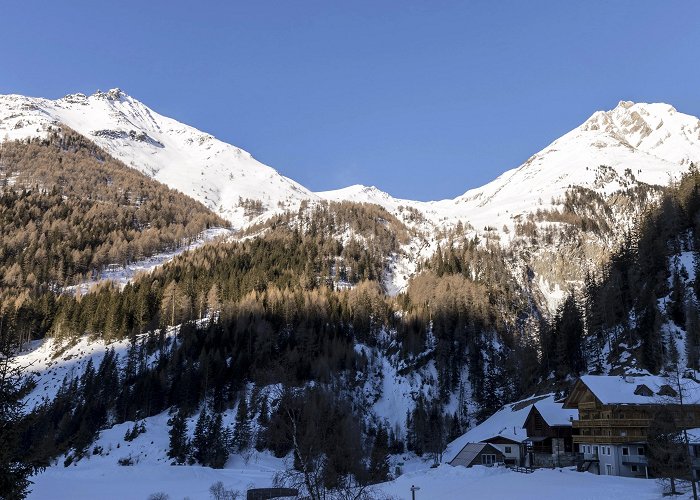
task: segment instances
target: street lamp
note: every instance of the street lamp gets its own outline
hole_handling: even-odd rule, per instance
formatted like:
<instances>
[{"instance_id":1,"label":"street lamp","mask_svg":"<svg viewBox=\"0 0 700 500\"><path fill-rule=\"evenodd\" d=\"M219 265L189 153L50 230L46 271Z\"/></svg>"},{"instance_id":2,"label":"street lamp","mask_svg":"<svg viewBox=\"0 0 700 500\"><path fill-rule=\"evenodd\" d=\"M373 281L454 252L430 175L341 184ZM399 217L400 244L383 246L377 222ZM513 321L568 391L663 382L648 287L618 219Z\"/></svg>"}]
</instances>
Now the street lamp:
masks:
<instances>
[{"instance_id":1,"label":"street lamp","mask_svg":"<svg viewBox=\"0 0 700 500\"><path fill-rule=\"evenodd\" d=\"M411 489L412 495L412 500L415 500L415 492L421 489L418 487L414 485L412 485L410 489Z\"/></svg>"}]
</instances>

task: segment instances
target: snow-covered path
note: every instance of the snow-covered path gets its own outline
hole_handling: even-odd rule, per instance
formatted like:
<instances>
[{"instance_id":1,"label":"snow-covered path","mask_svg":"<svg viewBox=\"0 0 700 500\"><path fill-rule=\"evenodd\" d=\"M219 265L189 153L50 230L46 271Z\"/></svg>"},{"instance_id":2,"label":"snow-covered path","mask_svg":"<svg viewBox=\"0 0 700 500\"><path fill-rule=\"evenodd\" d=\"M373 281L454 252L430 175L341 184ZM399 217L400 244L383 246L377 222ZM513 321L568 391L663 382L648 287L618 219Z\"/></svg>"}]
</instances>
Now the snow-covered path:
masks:
<instances>
[{"instance_id":1,"label":"snow-covered path","mask_svg":"<svg viewBox=\"0 0 700 500\"><path fill-rule=\"evenodd\" d=\"M416 493L416 500L451 499L472 499L487 500L491 499L576 500L598 500L606 498L618 500L647 500L663 498L661 488L655 481L611 476L600 476L589 473L581 473L565 469L549 470L538 470L531 474L516 473L501 467L480 467L466 468L443 465L435 469L423 470L405 474L394 481L382 484L378 491L397 499L411 499L410 487L414 485L421 488Z\"/></svg>"},{"instance_id":2,"label":"snow-covered path","mask_svg":"<svg viewBox=\"0 0 700 500\"><path fill-rule=\"evenodd\" d=\"M476 467L469 469L444 465L437 468L408 473L391 482L381 484L374 488L372 496L376 498L411 499L411 485L421 487L416 493L416 500L498 499L577 500L597 500L604 498L619 500L659 500L663 499L661 487L653 480L636 479L597 475L566 470L539 470L532 474L519 474L504 468ZM85 500L99 498L105 500L145 499L154 492L164 492L172 500L187 498L193 499L210 499L209 486L220 480L227 489L237 490L244 494L247 488L271 486L275 464L258 463L246 465L241 461L221 471L197 466L139 465L130 467L110 466L106 467L80 466L65 468L61 466L52 467L33 479L35 483L28 500L62 499ZM675 498L691 498L687 495Z\"/></svg>"},{"instance_id":3,"label":"snow-covered path","mask_svg":"<svg viewBox=\"0 0 700 500\"><path fill-rule=\"evenodd\" d=\"M166 263L186 251L196 249L207 243L217 239L224 239L234 234L235 231L227 228L213 228L203 231L191 244L182 246L173 250L156 254L147 258L127 265L128 266L111 267L102 271L98 277L70 287L65 287L64 292L71 293L75 293L79 288L81 293L86 293L90 288L98 283L105 281L112 281L118 284L122 288L136 276L142 273L150 272L157 267Z\"/></svg>"}]
</instances>

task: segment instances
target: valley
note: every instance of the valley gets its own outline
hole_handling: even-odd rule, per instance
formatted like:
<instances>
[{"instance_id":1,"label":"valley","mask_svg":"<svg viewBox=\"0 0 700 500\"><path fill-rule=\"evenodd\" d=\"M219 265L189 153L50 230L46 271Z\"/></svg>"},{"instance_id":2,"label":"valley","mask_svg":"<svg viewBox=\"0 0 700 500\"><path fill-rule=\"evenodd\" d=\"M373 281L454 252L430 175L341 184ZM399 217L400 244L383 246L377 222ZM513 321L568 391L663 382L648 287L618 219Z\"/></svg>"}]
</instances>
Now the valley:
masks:
<instances>
[{"instance_id":1,"label":"valley","mask_svg":"<svg viewBox=\"0 0 700 500\"><path fill-rule=\"evenodd\" d=\"M424 202L396 199L374 187L359 186L314 193L236 147L158 113L117 88L91 95L73 94L57 100L0 95L0 177L5 225L0 252L2 347L12 360L5 369L30 381L17 392L16 436L26 460L46 470L35 477L35 499L76 478L75 498L89 497L96 481L112 481L113 498L151 495L151 479L166 485L168 494L201 497L218 479L236 490L275 483L325 491L332 499L359 490L366 498L405 497L408 482L422 482L426 495L448 495L470 481L484 495L502 496L541 481L554 499L560 480L580 482L580 490L617 489L632 498L654 498L660 491L653 483L628 483L620 477L600 482L567 470L521 475L507 470L459 471L441 463L444 448L509 402L541 393L566 394L576 377L584 373L626 375L668 372L677 366L696 375L700 367L700 313L697 277L700 198L700 121L665 104L621 103L613 110L596 112L578 127L490 183L451 200Z\"/></svg>"}]
</instances>

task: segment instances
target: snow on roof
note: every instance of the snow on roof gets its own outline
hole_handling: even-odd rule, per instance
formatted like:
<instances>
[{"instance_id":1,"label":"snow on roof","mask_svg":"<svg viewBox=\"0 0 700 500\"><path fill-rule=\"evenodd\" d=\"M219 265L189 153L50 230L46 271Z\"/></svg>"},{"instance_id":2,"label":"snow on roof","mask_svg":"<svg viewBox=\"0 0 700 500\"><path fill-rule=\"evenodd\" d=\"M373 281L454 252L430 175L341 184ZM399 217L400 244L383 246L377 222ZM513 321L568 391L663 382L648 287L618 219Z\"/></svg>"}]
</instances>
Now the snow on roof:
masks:
<instances>
[{"instance_id":1,"label":"snow on roof","mask_svg":"<svg viewBox=\"0 0 700 500\"><path fill-rule=\"evenodd\" d=\"M695 428L691 429L687 429L688 442L691 444L700 444L700 428Z\"/></svg>"},{"instance_id":2,"label":"snow on roof","mask_svg":"<svg viewBox=\"0 0 700 500\"><path fill-rule=\"evenodd\" d=\"M663 386L668 386L677 392L677 383L673 379L655 375L635 376L608 376L586 375L581 377L581 381L585 384L602 404L663 404L678 403L678 398L671 395L663 395ZM684 403L691 404L700 404L700 383L690 379L683 378L680 383L683 393ZM654 392L650 395L643 395L644 390L644 386Z\"/></svg>"},{"instance_id":3,"label":"snow on roof","mask_svg":"<svg viewBox=\"0 0 700 500\"><path fill-rule=\"evenodd\" d=\"M555 403L553 394L534 397L505 405L483 422L448 444L443 455L443 462L450 463L468 443L477 443L495 437L500 437L521 443L527 440L527 434L523 426L534 403L547 421L545 414L550 415L554 412L555 405L561 407L561 403ZM560 421L563 417L556 417L555 421ZM569 410L566 410L567 422ZM577 416L577 410L574 410L574 416Z\"/></svg>"},{"instance_id":4,"label":"snow on roof","mask_svg":"<svg viewBox=\"0 0 700 500\"><path fill-rule=\"evenodd\" d=\"M464 446L461 451L455 456L451 462L459 457L458 465L464 465L469 466L474 460L482 451L486 446L493 446L487 443L470 443ZM460 458L459 456L461 452L464 452ZM496 450L502 453L497 447Z\"/></svg>"},{"instance_id":5,"label":"snow on roof","mask_svg":"<svg viewBox=\"0 0 700 500\"><path fill-rule=\"evenodd\" d=\"M578 418L578 409L566 409L562 408L563 402L555 402L553 397L549 397L540 401L539 401L534 405L549 426L570 426L572 425L571 421Z\"/></svg>"}]
</instances>

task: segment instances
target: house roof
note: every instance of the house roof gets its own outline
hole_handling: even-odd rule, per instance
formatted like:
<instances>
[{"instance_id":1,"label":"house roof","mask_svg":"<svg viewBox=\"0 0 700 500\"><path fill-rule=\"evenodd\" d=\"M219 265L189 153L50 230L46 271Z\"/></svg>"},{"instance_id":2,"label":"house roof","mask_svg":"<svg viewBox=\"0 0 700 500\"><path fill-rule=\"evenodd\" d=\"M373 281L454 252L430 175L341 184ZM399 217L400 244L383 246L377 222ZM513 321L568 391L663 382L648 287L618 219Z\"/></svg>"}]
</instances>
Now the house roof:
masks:
<instances>
[{"instance_id":1,"label":"house roof","mask_svg":"<svg viewBox=\"0 0 700 500\"><path fill-rule=\"evenodd\" d=\"M602 404L671 404L679 402L678 397L671 395L675 393L674 387L677 383L665 377L652 375L636 376L611 376L583 375L576 384L584 384ZM700 383L690 379L682 378L681 387L685 404L700 404ZM576 406L575 395L578 391L574 390L564 403L566 407ZM652 394L647 393L647 388L651 390Z\"/></svg>"},{"instance_id":2,"label":"house roof","mask_svg":"<svg viewBox=\"0 0 700 500\"><path fill-rule=\"evenodd\" d=\"M468 443L449 461L452 462L460 453L464 452L464 455L462 459L466 464L471 464L478 455L487 447L494 450L498 453L503 453L499 449L487 443Z\"/></svg>"},{"instance_id":3,"label":"house roof","mask_svg":"<svg viewBox=\"0 0 700 500\"><path fill-rule=\"evenodd\" d=\"M492 438L499 437L510 440L517 444L527 440L527 434L523 426L533 404L539 404L547 411L548 405L554 404L554 394L533 397L513 403L505 405L483 422L448 444L443 455L444 462L451 462L467 443L479 443Z\"/></svg>"},{"instance_id":4,"label":"house roof","mask_svg":"<svg viewBox=\"0 0 700 500\"><path fill-rule=\"evenodd\" d=\"M572 419L578 419L578 409L565 409L562 402L555 402L553 398L547 398L547 399L536 402L534 406L548 425L551 427L556 426L572 426Z\"/></svg>"},{"instance_id":5,"label":"house roof","mask_svg":"<svg viewBox=\"0 0 700 500\"><path fill-rule=\"evenodd\" d=\"M688 440L690 444L700 444L700 428L692 428L694 429L689 429L687 430Z\"/></svg>"}]
</instances>

